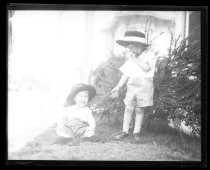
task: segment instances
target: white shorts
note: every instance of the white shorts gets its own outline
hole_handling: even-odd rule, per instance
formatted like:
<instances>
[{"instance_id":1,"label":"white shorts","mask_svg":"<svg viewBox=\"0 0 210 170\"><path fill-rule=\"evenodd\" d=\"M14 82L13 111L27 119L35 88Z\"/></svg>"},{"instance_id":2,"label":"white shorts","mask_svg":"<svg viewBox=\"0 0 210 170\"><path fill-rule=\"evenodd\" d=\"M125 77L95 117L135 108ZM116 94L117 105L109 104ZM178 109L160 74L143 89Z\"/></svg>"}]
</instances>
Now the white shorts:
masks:
<instances>
[{"instance_id":1,"label":"white shorts","mask_svg":"<svg viewBox=\"0 0 210 170\"><path fill-rule=\"evenodd\" d=\"M153 98L154 92L153 79L151 78L143 78L133 81L128 81L127 86L127 91L126 96L124 100L124 102L126 106L139 107L143 107L152 106L153 104Z\"/></svg>"}]
</instances>

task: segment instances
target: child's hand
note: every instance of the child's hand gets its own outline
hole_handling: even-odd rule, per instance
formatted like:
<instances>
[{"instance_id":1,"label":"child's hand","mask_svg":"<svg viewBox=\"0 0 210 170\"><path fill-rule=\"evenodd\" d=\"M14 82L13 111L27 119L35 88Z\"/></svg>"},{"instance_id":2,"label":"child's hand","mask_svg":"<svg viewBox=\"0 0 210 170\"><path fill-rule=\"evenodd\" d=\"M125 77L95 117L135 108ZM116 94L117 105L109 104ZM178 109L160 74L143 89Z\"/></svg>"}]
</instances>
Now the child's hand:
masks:
<instances>
[{"instance_id":1,"label":"child's hand","mask_svg":"<svg viewBox=\"0 0 210 170\"><path fill-rule=\"evenodd\" d=\"M126 53L126 57L128 58L132 58L130 59L135 58L135 54L134 53L129 51L129 52Z\"/></svg>"},{"instance_id":2,"label":"child's hand","mask_svg":"<svg viewBox=\"0 0 210 170\"><path fill-rule=\"evenodd\" d=\"M111 97L113 98L117 98L119 96L118 91L114 91L113 93L112 91Z\"/></svg>"},{"instance_id":3,"label":"child's hand","mask_svg":"<svg viewBox=\"0 0 210 170\"><path fill-rule=\"evenodd\" d=\"M86 128L86 131L93 131L94 128L93 128L89 126L89 127Z\"/></svg>"},{"instance_id":4,"label":"child's hand","mask_svg":"<svg viewBox=\"0 0 210 170\"><path fill-rule=\"evenodd\" d=\"M119 87L117 85L111 92L111 97L113 98L117 98L119 95L118 90L119 92Z\"/></svg>"},{"instance_id":5,"label":"child's hand","mask_svg":"<svg viewBox=\"0 0 210 170\"><path fill-rule=\"evenodd\" d=\"M89 127L86 128L86 133L85 131L84 137L90 137L94 135L94 129L93 128L89 126Z\"/></svg>"}]
</instances>

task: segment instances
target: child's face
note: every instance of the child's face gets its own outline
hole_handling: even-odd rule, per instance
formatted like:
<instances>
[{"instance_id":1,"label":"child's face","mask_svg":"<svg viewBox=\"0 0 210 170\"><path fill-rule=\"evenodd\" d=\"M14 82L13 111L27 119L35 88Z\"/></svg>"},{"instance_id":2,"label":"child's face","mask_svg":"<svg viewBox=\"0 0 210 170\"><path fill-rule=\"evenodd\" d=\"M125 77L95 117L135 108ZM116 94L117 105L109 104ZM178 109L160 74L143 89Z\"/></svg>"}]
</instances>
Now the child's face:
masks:
<instances>
[{"instance_id":1,"label":"child's face","mask_svg":"<svg viewBox=\"0 0 210 170\"><path fill-rule=\"evenodd\" d=\"M89 96L88 91L81 91L77 93L74 99L75 102L77 106L83 107L87 106L89 98Z\"/></svg>"},{"instance_id":2,"label":"child's face","mask_svg":"<svg viewBox=\"0 0 210 170\"><path fill-rule=\"evenodd\" d=\"M130 45L129 43L127 47L126 45L126 57L130 58L131 56L131 58L134 57L138 57L138 55L142 52L143 52L144 49L143 46L133 43L130 43Z\"/></svg>"}]
</instances>

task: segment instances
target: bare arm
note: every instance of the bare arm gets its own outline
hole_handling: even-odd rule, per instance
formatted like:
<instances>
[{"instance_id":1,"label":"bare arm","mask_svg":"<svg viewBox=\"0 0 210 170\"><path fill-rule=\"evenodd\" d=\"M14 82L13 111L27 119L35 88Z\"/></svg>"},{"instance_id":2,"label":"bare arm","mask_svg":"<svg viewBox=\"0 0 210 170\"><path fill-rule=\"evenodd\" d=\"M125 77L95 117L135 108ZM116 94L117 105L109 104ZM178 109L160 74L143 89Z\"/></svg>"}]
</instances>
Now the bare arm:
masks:
<instances>
[{"instance_id":1,"label":"bare arm","mask_svg":"<svg viewBox=\"0 0 210 170\"><path fill-rule=\"evenodd\" d=\"M125 85L128 79L128 76L124 75L123 74L118 84L117 85L119 89Z\"/></svg>"},{"instance_id":2,"label":"bare arm","mask_svg":"<svg viewBox=\"0 0 210 170\"><path fill-rule=\"evenodd\" d=\"M112 95L111 93L111 97L115 98L118 97L118 93L119 89L123 87L126 83L129 77L125 75L122 75L122 76L119 82L115 88L111 91Z\"/></svg>"},{"instance_id":3,"label":"bare arm","mask_svg":"<svg viewBox=\"0 0 210 170\"><path fill-rule=\"evenodd\" d=\"M96 125L95 119L93 117L92 112L89 112L88 115L88 120L87 120L89 124L89 126L91 129L95 129Z\"/></svg>"}]
</instances>

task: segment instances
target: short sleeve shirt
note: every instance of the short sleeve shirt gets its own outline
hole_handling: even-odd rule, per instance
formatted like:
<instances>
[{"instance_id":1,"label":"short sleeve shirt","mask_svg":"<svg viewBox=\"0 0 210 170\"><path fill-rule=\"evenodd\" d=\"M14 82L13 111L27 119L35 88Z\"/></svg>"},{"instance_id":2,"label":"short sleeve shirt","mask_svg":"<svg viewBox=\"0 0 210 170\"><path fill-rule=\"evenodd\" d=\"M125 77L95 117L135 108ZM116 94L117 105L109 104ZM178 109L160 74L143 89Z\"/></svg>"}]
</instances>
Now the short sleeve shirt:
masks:
<instances>
[{"instance_id":1,"label":"short sleeve shirt","mask_svg":"<svg viewBox=\"0 0 210 170\"><path fill-rule=\"evenodd\" d=\"M141 69L133 60L129 59L120 67L120 71L125 75L129 77L145 77L152 78L154 76L155 66L156 58L153 52L145 51L147 52L145 52L140 56L141 60L146 61L144 62L148 62L151 67L150 71L146 72Z\"/></svg>"}]
</instances>

